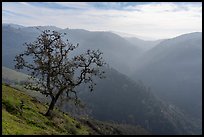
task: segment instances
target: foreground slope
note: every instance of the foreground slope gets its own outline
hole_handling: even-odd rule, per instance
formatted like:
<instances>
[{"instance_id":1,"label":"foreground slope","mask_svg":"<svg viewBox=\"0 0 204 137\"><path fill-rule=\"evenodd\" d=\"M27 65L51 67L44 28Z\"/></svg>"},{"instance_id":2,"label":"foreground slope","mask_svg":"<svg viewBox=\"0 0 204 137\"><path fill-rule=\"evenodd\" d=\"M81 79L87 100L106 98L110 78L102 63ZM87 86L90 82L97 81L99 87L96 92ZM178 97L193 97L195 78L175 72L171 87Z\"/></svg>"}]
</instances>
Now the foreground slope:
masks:
<instances>
[{"instance_id":1,"label":"foreground slope","mask_svg":"<svg viewBox=\"0 0 204 137\"><path fill-rule=\"evenodd\" d=\"M37 99L30 96L23 92L13 88L7 85L2 85L2 134L5 135L51 135L55 134L59 135L77 135L108 134L149 134L148 132L140 127L136 127L126 125L122 125L104 122L91 119L84 118L76 119L68 114L67 113L63 113L56 109L54 111L54 116L46 117L43 115L46 111L48 107L47 105L40 103Z\"/></svg>"},{"instance_id":2,"label":"foreground slope","mask_svg":"<svg viewBox=\"0 0 204 137\"><path fill-rule=\"evenodd\" d=\"M11 87L4 85L2 87L2 126L3 134L15 134L13 135L19 134L23 135L30 134L80 134L89 134L88 128L84 126L82 126L79 122L67 115L59 112L58 110L55 110L56 114L56 117L46 117L42 114L46 112L47 106L42 104L34 98L31 97L22 92L15 89ZM23 101L23 106L21 109L21 104Z\"/></svg>"}]
</instances>

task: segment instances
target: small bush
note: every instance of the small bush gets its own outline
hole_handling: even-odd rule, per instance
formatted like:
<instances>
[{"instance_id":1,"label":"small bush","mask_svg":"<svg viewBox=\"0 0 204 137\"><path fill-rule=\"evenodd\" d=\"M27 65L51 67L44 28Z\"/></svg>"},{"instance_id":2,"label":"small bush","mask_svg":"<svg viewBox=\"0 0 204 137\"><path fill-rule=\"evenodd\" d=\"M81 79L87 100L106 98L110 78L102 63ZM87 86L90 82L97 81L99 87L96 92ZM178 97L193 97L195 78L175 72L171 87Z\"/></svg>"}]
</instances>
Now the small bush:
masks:
<instances>
[{"instance_id":1,"label":"small bush","mask_svg":"<svg viewBox=\"0 0 204 137\"><path fill-rule=\"evenodd\" d=\"M81 129L81 124L79 123L77 123L75 127L79 129Z\"/></svg>"},{"instance_id":2,"label":"small bush","mask_svg":"<svg viewBox=\"0 0 204 137\"><path fill-rule=\"evenodd\" d=\"M18 109L16 108L12 105L11 105L9 101L2 101L2 103L5 107L6 111L7 111L12 114L18 114Z\"/></svg>"}]
</instances>

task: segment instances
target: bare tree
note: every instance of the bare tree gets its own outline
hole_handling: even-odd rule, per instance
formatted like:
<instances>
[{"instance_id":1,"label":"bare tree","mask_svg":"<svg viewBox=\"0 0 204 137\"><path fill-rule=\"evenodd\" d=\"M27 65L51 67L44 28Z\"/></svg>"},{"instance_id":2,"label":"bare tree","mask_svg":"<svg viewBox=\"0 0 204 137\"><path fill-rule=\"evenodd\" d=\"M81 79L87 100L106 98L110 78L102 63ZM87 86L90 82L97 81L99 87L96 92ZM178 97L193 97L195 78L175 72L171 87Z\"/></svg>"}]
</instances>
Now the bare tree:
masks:
<instances>
[{"instance_id":1,"label":"bare tree","mask_svg":"<svg viewBox=\"0 0 204 137\"><path fill-rule=\"evenodd\" d=\"M87 50L86 53L74 56L70 56L70 52L76 49L79 44L75 46L68 41L64 42L61 37L65 35L55 31L45 30L37 39L37 40L31 43L25 43L26 49L23 53L16 56L14 61L17 62L15 66L16 69L22 69L26 68L30 73L33 82L26 83L26 88L34 90L39 91L43 94L50 97L51 101L48 109L45 115L49 116L54 108L56 103L59 98L65 98L69 100L73 100L78 101L77 92L74 88L78 86L83 83L88 84L91 91L92 91L95 84L93 80L93 76L96 76L100 78L104 78L103 72L101 68L105 63L101 57L102 53L98 50ZM25 55L31 58L29 62L25 60Z\"/></svg>"}]
</instances>

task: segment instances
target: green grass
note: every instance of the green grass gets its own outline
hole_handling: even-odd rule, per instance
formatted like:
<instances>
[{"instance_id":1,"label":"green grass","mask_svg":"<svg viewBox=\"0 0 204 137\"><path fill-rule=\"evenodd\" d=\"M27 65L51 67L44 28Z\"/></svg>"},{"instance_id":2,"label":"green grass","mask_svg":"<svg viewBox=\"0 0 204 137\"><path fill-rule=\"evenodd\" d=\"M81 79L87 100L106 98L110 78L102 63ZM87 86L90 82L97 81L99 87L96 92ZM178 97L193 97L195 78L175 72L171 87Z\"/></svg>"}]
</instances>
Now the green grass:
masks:
<instances>
[{"instance_id":1,"label":"green grass","mask_svg":"<svg viewBox=\"0 0 204 137\"><path fill-rule=\"evenodd\" d=\"M31 97L25 93L8 86L4 85L2 85L2 134L5 135L49 135L56 134L67 135L72 134L76 135L80 134L89 134L89 128L83 125L79 122L67 114L63 114L63 113L57 110L54 110L55 116L53 117L47 117L43 115L46 111L48 107L48 106L45 105L39 102L34 98ZM22 100L24 103L24 105L22 109L20 108Z\"/></svg>"},{"instance_id":2,"label":"green grass","mask_svg":"<svg viewBox=\"0 0 204 137\"><path fill-rule=\"evenodd\" d=\"M93 119L85 118L81 118L77 119L72 117L67 113L63 113L57 109L55 109L52 116L48 117L44 116L44 115L48 108L48 106L40 102L35 98L30 96L29 92L22 91L4 84L2 84L2 134L5 135L113 135L124 135L128 134L141 135L148 134L150 133L140 127L136 126L131 126L104 122ZM22 108L21 102L25 102Z\"/></svg>"}]
</instances>

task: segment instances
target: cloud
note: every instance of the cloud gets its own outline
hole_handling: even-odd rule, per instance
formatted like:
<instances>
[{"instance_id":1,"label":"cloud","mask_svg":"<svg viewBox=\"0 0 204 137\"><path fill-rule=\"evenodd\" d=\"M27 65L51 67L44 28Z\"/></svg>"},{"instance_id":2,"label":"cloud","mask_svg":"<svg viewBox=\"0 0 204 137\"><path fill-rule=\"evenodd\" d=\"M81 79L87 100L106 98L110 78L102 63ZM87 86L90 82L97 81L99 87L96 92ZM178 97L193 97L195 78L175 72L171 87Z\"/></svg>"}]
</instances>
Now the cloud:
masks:
<instances>
[{"instance_id":1,"label":"cloud","mask_svg":"<svg viewBox=\"0 0 204 137\"><path fill-rule=\"evenodd\" d=\"M54 2L54 4L56 4L66 7L71 8L82 9L86 9L91 7L88 3L84 2ZM52 3L51 1L50 3Z\"/></svg>"},{"instance_id":2,"label":"cloud","mask_svg":"<svg viewBox=\"0 0 204 137\"><path fill-rule=\"evenodd\" d=\"M173 37L176 35L178 35L195 31L202 31L202 2L180 3L162 3L158 2L148 3L108 3L92 2L88 3L82 2L63 2L35 3L26 2L10 3L3 2L2 7L2 19L3 23L14 23L27 26L38 25L54 25L58 27L65 28L81 28L91 30L119 31L137 35L140 35L144 37L150 37L155 39Z\"/></svg>"}]
</instances>

